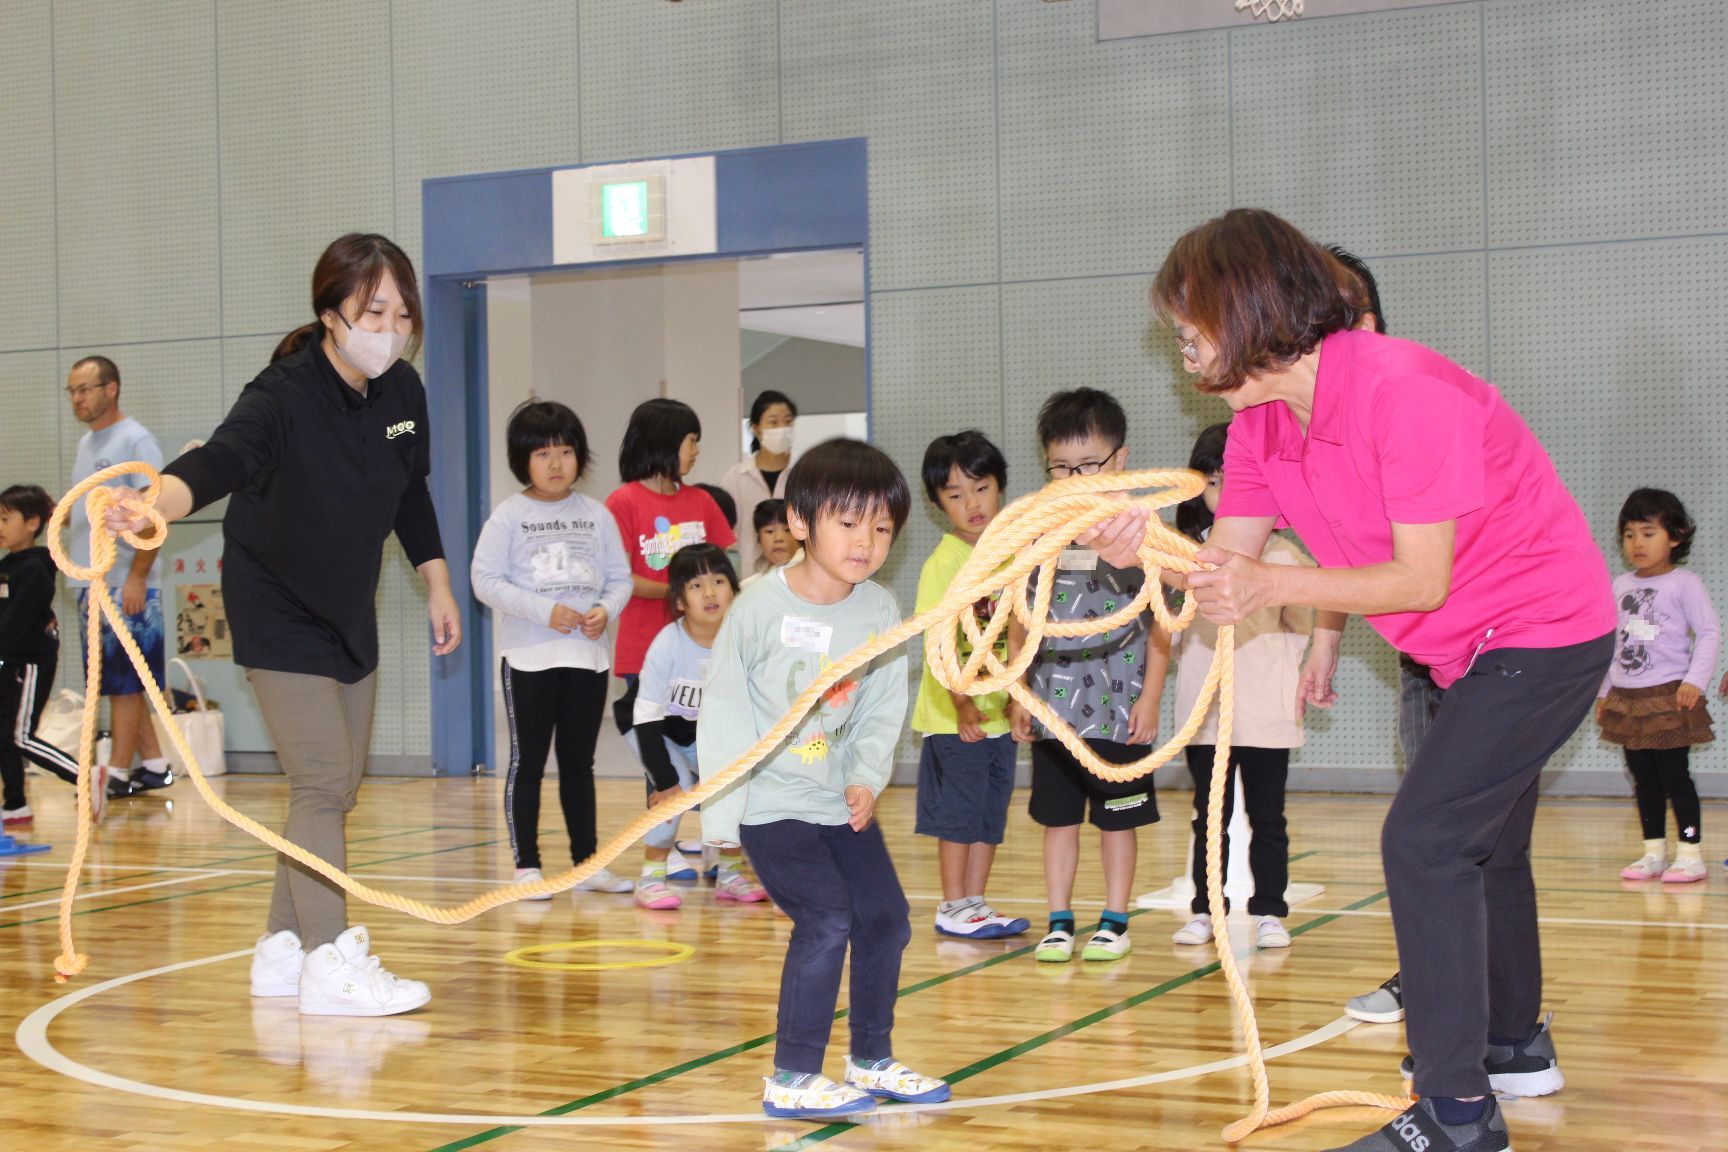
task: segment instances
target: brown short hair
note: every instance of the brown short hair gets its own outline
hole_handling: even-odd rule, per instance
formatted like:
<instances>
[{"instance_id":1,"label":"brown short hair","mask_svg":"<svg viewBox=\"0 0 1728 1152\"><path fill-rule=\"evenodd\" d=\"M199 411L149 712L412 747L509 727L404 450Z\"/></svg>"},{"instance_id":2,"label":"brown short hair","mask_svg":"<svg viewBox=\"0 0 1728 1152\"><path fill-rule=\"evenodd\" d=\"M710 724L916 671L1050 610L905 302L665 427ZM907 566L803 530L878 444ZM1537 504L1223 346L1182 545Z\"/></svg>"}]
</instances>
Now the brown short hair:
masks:
<instances>
[{"instance_id":1,"label":"brown short hair","mask_svg":"<svg viewBox=\"0 0 1728 1152\"><path fill-rule=\"evenodd\" d=\"M1217 351L1214 366L1197 382L1200 390L1215 393L1235 390L1251 375L1288 365L1313 350L1327 334L1352 328L1366 300L1360 284L1333 255L1282 218L1263 209L1234 209L1187 232L1170 251L1150 289L1153 309L1166 324L1178 316L1195 326Z\"/></svg>"}]
</instances>

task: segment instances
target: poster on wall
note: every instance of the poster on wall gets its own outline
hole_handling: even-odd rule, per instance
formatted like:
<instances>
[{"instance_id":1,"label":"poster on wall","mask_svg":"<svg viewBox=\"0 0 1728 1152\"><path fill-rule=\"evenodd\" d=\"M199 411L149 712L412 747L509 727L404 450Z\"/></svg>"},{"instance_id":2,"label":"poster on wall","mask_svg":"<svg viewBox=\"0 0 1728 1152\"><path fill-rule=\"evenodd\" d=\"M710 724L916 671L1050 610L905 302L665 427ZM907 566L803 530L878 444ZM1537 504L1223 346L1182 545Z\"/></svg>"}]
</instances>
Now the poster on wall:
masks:
<instances>
[{"instance_id":1,"label":"poster on wall","mask_svg":"<svg viewBox=\"0 0 1728 1152\"><path fill-rule=\"evenodd\" d=\"M177 584L176 589L177 617L177 654L184 659L231 659L233 655L221 584Z\"/></svg>"}]
</instances>

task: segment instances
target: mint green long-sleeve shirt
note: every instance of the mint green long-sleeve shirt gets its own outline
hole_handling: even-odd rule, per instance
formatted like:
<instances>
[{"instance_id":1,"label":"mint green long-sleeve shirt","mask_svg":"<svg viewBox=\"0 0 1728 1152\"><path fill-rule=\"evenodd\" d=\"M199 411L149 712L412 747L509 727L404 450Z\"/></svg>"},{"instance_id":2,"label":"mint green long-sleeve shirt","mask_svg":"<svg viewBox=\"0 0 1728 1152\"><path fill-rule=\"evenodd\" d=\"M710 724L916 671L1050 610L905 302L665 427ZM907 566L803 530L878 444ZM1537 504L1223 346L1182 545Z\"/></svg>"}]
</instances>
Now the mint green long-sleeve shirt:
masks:
<instances>
[{"instance_id":1,"label":"mint green long-sleeve shirt","mask_svg":"<svg viewBox=\"0 0 1728 1152\"><path fill-rule=\"evenodd\" d=\"M799 599L777 570L738 595L714 643L697 727L699 772L705 781L738 759L783 717L792 701L828 666L900 622L893 594L871 581L857 585L845 600L828 606ZM841 825L851 818L843 790L859 784L878 794L887 785L910 698L907 658L899 648L884 655L835 686L777 750L742 779L701 807L703 839L712 844L738 844L740 827L792 819L823 825Z\"/></svg>"}]
</instances>

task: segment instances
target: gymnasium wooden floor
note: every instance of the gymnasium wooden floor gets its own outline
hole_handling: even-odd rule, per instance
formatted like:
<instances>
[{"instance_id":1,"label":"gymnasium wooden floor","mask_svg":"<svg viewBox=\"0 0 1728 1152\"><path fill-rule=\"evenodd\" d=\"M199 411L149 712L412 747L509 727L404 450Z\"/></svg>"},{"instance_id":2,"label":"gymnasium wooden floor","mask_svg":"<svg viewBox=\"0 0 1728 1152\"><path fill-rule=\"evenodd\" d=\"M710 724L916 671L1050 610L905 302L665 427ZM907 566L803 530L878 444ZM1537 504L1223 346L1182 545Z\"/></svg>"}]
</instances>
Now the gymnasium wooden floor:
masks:
<instances>
[{"instance_id":1,"label":"gymnasium wooden floor","mask_svg":"<svg viewBox=\"0 0 1728 1152\"><path fill-rule=\"evenodd\" d=\"M52 982L57 888L71 847L69 789L33 778L37 839L55 844L51 854L0 863L0 1020L9 1039L0 1058L0 1116L6 1149L548 1149L552 1148L847 1149L1192 1149L1220 1147L1219 1128L1244 1112L1250 1089L1244 1070L1190 1071L1233 1056L1238 1036L1210 950L1170 945L1175 912L1137 913L1134 954L1116 965L1036 965L1027 953L1044 913L1037 830L1025 819L1021 795L991 891L997 905L1035 920L1027 939L985 944L939 939L928 926L937 888L931 846L911 835L912 790L892 789L879 808L914 908L914 939L905 956L895 1049L907 1062L955 1082L953 1106L849 1127L762 1121L756 1102L771 1053L775 989L788 923L766 907L718 906L699 888L676 913L639 911L627 898L590 894L510 907L451 929L354 906L390 968L432 983L432 1004L410 1016L376 1019L300 1018L290 1003L249 999L246 957L265 917L272 858L208 812L189 785L116 806L95 848L75 923L91 969L67 986ZM1713 847L1711 880L1680 892L1621 884L1616 873L1635 847L1631 802L1547 801L1537 836L1550 1006L1568 1085L1561 1095L1507 1105L1518 1152L1719 1149L1728 1124L1724 1005L1728 992L1728 878ZM1296 1043L1270 1065L1274 1105L1332 1087L1396 1092L1401 1028L1340 1025L1342 999L1373 987L1396 967L1376 847L1383 797L1299 797L1292 801L1294 876L1327 890L1292 916L1293 949L1255 954L1235 927L1267 1044ZM350 821L352 869L428 901L459 902L510 871L496 780L373 779ZM526 945L613 940L690 944L695 955L671 966L580 972L515 968L503 956ZM1251 1138L1246 1149L1322 1149L1348 1142L1386 1118L1369 1110L1333 1110ZM1181 870L1188 793L1162 796L1165 822L1143 834L1138 892L1160 887ZM277 779L229 778L217 784L233 802L270 823L281 820L286 787ZM640 787L610 780L601 786L603 833L636 813ZM1076 909L1099 907L1095 839L1086 838ZM656 954L605 945L545 959L628 961ZM1158 1082L1084 1092L1085 1086L1158 1074ZM846 1033L837 1025L828 1070L838 1070ZM563 851L561 832L546 831L549 862ZM1724 828L1723 805L1709 805L1707 827Z\"/></svg>"}]
</instances>

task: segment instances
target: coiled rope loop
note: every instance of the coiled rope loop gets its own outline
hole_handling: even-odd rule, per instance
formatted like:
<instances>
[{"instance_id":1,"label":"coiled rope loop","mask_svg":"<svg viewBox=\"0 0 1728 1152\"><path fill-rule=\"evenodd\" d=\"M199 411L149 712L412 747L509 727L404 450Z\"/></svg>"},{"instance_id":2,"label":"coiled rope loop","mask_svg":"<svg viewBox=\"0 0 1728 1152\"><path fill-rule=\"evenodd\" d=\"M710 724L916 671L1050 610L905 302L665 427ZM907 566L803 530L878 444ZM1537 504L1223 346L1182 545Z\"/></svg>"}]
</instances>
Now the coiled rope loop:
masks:
<instances>
[{"instance_id":1,"label":"coiled rope loop","mask_svg":"<svg viewBox=\"0 0 1728 1152\"><path fill-rule=\"evenodd\" d=\"M1220 705L1218 736L1208 804L1207 895L1214 922L1225 924L1222 876L1223 803L1234 711L1234 627L1221 626L1213 660L1192 713L1169 741L1135 764L1104 763L1069 726L1020 682L1045 637L1073 637L1113 630L1149 609L1162 627L1173 632L1189 626L1197 610L1191 594L1173 615L1164 603L1158 571L1197 571L1196 546L1150 514L1138 555L1148 578L1132 603L1101 619L1053 623L1048 618L1058 557L1076 538L1135 504L1152 512L1200 494L1205 480L1188 470L1155 470L1070 477L1014 502L993 521L939 603L837 660L812 681L775 725L739 759L693 789L647 810L579 866L541 881L503 886L453 906L433 905L367 885L231 807L211 788L105 583L117 553L105 516L116 503L149 520L152 535L120 534L137 549L160 548L168 526L155 508L161 478L147 463L127 462L101 470L74 487L59 503L47 527L51 554L63 573L91 583L86 625L88 668L79 753L78 836L60 903L61 955L54 961L60 982L84 970L89 959L75 950L70 916L91 831L92 757L101 668L100 619L106 617L136 669L199 795L225 820L367 903L442 924L462 923L500 905L568 890L608 865L649 831L726 790L781 746L820 698L853 672L921 633L926 637L926 660L940 684L971 696L1007 691L1096 776L1118 782L1139 778L1169 762L1199 730L1215 698ZM1252 1113L1224 1129L1222 1138L1233 1144L1256 1130L1332 1105L1363 1105L1400 1110L1409 1099L1349 1091L1325 1093L1272 1112L1263 1052L1253 1007L1224 931L1214 937L1218 959L1236 1008L1254 1088ZM89 566L73 565L60 540L67 518L78 499L86 499L91 529ZM1011 661L1003 663L993 649L1012 617L1026 629L1026 641ZM1000 594L1006 606L980 628L971 606ZM105 485L126 474L143 474L150 481L142 491L112 490ZM1128 494L1145 488L1157 491L1137 498ZM971 651L961 658L961 633Z\"/></svg>"}]
</instances>

